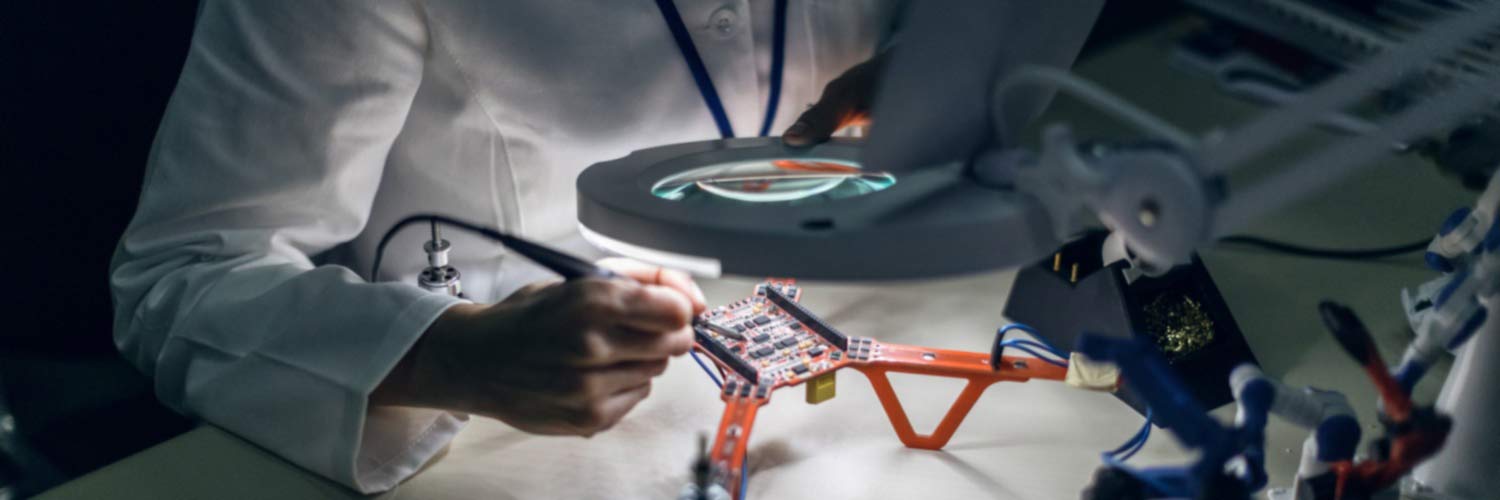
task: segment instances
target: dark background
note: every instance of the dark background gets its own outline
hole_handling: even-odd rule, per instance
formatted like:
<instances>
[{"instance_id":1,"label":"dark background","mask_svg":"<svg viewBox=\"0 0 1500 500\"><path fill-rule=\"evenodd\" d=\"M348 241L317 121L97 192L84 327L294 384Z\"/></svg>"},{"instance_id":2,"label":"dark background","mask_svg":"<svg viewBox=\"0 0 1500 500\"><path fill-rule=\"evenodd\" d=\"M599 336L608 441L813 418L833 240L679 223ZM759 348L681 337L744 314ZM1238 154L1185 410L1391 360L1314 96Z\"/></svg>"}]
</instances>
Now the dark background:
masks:
<instances>
[{"instance_id":1,"label":"dark background","mask_svg":"<svg viewBox=\"0 0 1500 500\"><path fill-rule=\"evenodd\" d=\"M149 381L115 353L111 339L112 308L107 285L108 260L135 207L150 145L188 49L197 0L157 0L146 2L11 2L0 17L2 104L0 118L0 167L11 176L7 199L20 201L8 211L23 223L4 239L12 267L20 269L4 302L13 322L0 329L0 418L14 414L15 432L0 431L0 498L8 491L22 496L99 467L188 429L191 424L155 403ZM1085 50L1086 54L1178 14L1174 0L1134 0L1109 3Z\"/></svg>"},{"instance_id":2,"label":"dark background","mask_svg":"<svg viewBox=\"0 0 1500 500\"><path fill-rule=\"evenodd\" d=\"M0 165L9 176L7 199L21 201L8 212L25 222L5 238L12 267L21 271L7 294L7 318L21 319L0 328L0 419L7 410L14 415L14 433L0 431L0 490L25 495L116 460L188 428L189 423L155 403L148 380L115 353L111 339L111 305L107 284L108 260L134 209L151 140L186 54L197 4L196 0L157 0L146 2L8 2L0 19L4 52L0 62L4 112L0 117Z\"/></svg>"}]
</instances>

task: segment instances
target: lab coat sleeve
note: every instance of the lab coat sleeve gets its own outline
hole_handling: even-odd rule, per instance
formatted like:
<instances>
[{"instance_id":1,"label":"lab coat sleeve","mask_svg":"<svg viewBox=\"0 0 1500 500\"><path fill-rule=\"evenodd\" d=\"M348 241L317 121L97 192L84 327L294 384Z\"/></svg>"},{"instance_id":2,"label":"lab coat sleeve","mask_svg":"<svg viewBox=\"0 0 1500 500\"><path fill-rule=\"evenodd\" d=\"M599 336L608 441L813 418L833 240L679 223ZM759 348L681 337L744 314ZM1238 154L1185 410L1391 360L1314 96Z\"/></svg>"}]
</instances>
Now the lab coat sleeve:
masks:
<instances>
[{"instance_id":1,"label":"lab coat sleeve","mask_svg":"<svg viewBox=\"0 0 1500 500\"><path fill-rule=\"evenodd\" d=\"M410 284L368 283L348 268L314 264L315 256L355 237L365 226L389 150L402 127L421 78L428 34L417 7L406 1L203 1L189 55L154 144L140 205L112 260L110 280L115 306L115 341L124 355L154 378L158 398L181 412L220 426L305 468L367 493L389 489L421 467L460 429L466 417L436 410L369 407L368 395L434 319L459 299L423 291Z\"/></svg>"}]
</instances>

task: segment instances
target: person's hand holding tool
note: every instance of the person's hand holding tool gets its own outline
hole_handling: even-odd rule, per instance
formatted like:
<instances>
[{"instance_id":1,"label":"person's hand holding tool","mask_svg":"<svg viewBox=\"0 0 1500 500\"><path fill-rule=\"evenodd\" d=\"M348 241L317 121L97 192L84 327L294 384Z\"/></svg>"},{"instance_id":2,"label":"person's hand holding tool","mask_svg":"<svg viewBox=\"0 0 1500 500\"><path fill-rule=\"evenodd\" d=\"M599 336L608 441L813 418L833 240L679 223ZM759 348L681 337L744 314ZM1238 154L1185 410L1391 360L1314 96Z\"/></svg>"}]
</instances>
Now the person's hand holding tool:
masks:
<instances>
[{"instance_id":1,"label":"person's hand holding tool","mask_svg":"<svg viewBox=\"0 0 1500 500\"><path fill-rule=\"evenodd\" d=\"M826 85L818 101L801 115L783 134L784 143L793 146L808 146L827 141L833 133L847 126L864 124L869 118L870 106L875 96L875 88L885 57L883 52L875 57L853 67Z\"/></svg>"},{"instance_id":2,"label":"person's hand holding tool","mask_svg":"<svg viewBox=\"0 0 1500 500\"><path fill-rule=\"evenodd\" d=\"M496 418L524 431L540 434L589 436L610 428L650 393L651 379L665 371L669 357L685 354L692 346L691 319L705 308L703 294L686 274L623 259L607 259L598 263L629 279L586 279L532 284L494 305L464 304L453 306L440 316L371 396L372 404L440 408Z\"/></svg>"}]
</instances>

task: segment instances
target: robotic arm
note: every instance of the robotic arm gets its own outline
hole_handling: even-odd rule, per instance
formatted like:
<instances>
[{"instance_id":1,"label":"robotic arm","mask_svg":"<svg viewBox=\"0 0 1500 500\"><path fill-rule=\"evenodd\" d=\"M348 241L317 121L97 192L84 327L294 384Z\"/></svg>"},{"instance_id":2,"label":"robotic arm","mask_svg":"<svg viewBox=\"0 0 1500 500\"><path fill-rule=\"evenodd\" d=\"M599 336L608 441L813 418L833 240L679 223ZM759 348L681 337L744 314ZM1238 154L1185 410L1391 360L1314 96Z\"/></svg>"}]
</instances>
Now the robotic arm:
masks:
<instances>
[{"instance_id":1,"label":"robotic arm","mask_svg":"<svg viewBox=\"0 0 1500 500\"><path fill-rule=\"evenodd\" d=\"M1314 431L1304 442L1292 500L1313 500L1319 498L1316 484L1337 464L1353 460L1361 435L1360 426L1347 399L1342 393L1311 388L1294 389L1266 376L1257 366L1246 364L1239 367L1231 374L1230 383L1239 405L1235 426L1257 435L1247 441L1247 448L1244 453L1254 488L1264 487L1265 479L1262 444L1265 438L1261 434L1269 413L1300 427Z\"/></svg>"},{"instance_id":2,"label":"robotic arm","mask_svg":"<svg viewBox=\"0 0 1500 500\"><path fill-rule=\"evenodd\" d=\"M1500 210L1500 174L1493 177L1476 205L1459 209L1446 220L1428 248L1427 258L1428 266L1445 274L1412 290L1403 290L1402 301L1411 327L1416 337L1406 350L1396 372L1397 381L1409 393L1430 367L1445 353L1453 350L1468 340L1486 322L1489 312L1478 299L1496 294L1500 287L1500 224L1495 213Z\"/></svg>"},{"instance_id":3,"label":"robotic arm","mask_svg":"<svg viewBox=\"0 0 1500 500\"><path fill-rule=\"evenodd\" d=\"M1183 446L1200 452L1198 459L1189 466L1137 470L1106 458L1107 464L1096 477L1112 479L1098 482L1083 495L1088 499L1147 498L1244 499L1255 489L1248 485L1254 482L1253 474L1249 481L1226 474L1226 464L1241 453L1245 441L1260 438L1264 425L1264 408L1259 413L1259 423L1248 432L1223 426L1207 414L1192 397L1154 347L1134 338L1120 339L1087 334L1079 339L1076 351L1093 360L1117 364L1128 383L1148 402L1155 420L1173 433Z\"/></svg>"},{"instance_id":4,"label":"robotic arm","mask_svg":"<svg viewBox=\"0 0 1500 500\"><path fill-rule=\"evenodd\" d=\"M1428 407L1416 407L1385 367L1367 331L1350 309L1327 301L1319 307L1325 322L1341 346L1362 366L1381 396L1386 434L1379 442L1377 458L1356 463L1354 457L1361 433L1347 400L1339 393L1309 389L1295 390L1266 377L1256 368L1242 365L1233 372L1230 382L1240 405L1235 427L1225 427L1203 412L1157 353L1137 339L1117 339L1086 335L1079 340L1078 351L1092 359L1116 363L1130 383L1148 402L1153 412L1184 446L1199 451L1198 459L1189 466L1136 470L1107 459L1106 470L1122 471L1135 481L1113 482L1110 490L1101 490L1096 483L1090 498L1182 498L1243 499L1264 486L1267 478L1263 469L1264 430L1268 415L1274 414L1315 432L1305 444L1295 500L1363 500L1389 486L1444 445L1452 421ZM1235 457L1243 458L1245 469L1234 473L1228 466Z\"/></svg>"}]
</instances>

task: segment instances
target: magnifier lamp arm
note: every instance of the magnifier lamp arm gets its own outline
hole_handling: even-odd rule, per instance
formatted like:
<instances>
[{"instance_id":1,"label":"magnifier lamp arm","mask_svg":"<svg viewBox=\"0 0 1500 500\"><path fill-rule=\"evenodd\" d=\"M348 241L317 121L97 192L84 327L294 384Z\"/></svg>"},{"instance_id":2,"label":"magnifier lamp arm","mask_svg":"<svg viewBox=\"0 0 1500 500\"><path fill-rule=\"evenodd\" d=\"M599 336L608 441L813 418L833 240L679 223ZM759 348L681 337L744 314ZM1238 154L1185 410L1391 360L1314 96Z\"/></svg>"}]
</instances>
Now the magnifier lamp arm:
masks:
<instances>
[{"instance_id":1,"label":"magnifier lamp arm","mask_svg":"<svg viewBox=\"0 0 1500 500\"><path fill-rule=\"evenodd\" d=\"M979 157L974 164L974 177L989 186L1007 186L1034 199L1042 209L1034 212L1035 222L1047 228L1058 241L1068 241L1101 222L1113 232L1114 240L1123 240L1124 248L1118 257L1128 260L1133 269L1153 276L1190 261L1194 249L1209 237L1209 215L1221 192L1218 181L1202 176L1189 158L1174 146L1153 143L1113 146L1080 144L1067 125L1053 124L1044 131L1043 148L1039 155L1017 150L994 150Z\"/></svg>"},{"instance_id":2,"label":"magnifier lamp arm","mask_svg":"<svg viewBox=\"0 0 1500 500\"><path fill-rule=\"evenodd\" d=\"M1283 170L1229 194L1222 189L1221 176L1300 136L1301 131L1315 129L1326 115L1409 76L1411 68L1425 67L1500 23L1500 4L1489 4L1467 14L1439 20L1404 46L1379 54L1357 68L1299 96L1226 134L1215 134L1202 141L1099 86L1056 68L1022 67L997 80L990 100L995 122L1000 123L1006 97L1020 86L1049 86L1132 125L1156 142L1153 147L1084 152L1065 126L1051 125L1044 132L1042 152L1031 161L1024 155L993 151L979 155L975 171L981 182L1009 186L1038 200L1045 210L1037 218L1063 241L1081 232L1090 212L1123 242L1125 257L1138 269L1153 276L1187 260L1196 247L1242 229L1259 218L1329 188L1391 152L1391 144L1403 144L1438 131L1491 106L1500 87L1500 71L1463 79L1383 122L1373 124L1369 133L1344 139L1295 160ZM1493 218L1493 201L1477 212L1475 218Z\"/></svg>"},{"instance_id":3,"label":"magnifier lamp arm","mask_svg":"<svg viewBox=\"0 0 1500 500\"><path fill-rule=\"evenodd\" d=\"M1220 178L1203 170L1190 152L1159 145L1118 149L1096 147L1086 152L1065 125L1050 125L1044 133L1044 150L1033 159L1023 154L996 152L981 155L976 165L976 177L989 184L1011 183L1015 189L1036 199L1044 209L1039 222L1051 228L1056 237L1066 240L1086 229L1090 213L1123 240L1131 264L1152 275L1188 261L1192 252L1199 246L1242 229L1254 220L1337 184L1347 176L1376 164L1379 157L1389 154L1388 144L1410 140L1436 131L1484 107L1500 85L1500 76L1493 76L1483 84L1455 89L1383 124L1377 133L1345 139L1307 156L1261 182L1226 192ZM1487 212L1475 211L1474 218L1495 218Z\"/></svg>"}]
</instances>

